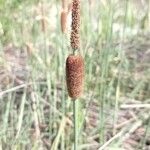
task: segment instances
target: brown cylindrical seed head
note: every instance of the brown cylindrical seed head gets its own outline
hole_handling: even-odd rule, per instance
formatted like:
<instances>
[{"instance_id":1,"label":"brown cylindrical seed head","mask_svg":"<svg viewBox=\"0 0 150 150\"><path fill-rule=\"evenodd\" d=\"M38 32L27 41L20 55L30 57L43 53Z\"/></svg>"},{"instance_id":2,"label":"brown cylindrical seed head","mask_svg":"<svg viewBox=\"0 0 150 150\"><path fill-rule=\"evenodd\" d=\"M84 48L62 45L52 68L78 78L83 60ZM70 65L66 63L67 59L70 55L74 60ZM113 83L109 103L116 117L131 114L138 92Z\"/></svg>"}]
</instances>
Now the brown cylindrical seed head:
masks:
<instances>
[{"instance_id":1,"label":"brown cylindrical seed head","mask_svg":"<svg viewBox=\"0 0 150 150\"><path fill-rule=\"evenodd\" d=\"M84 61L81 55L69 55L66 61L66 78L68 93L71 98L75 99L81 96L83 89L84 73Z\"/></svg>"},{"instance_id":2,"label":"brown cylindrical seed head","mask_svg":"<svg viewBox=\"0 0 150 150\"><path fill-rule=\"evenodd\" d=\"M72 49L79 49L80 45L80 35L79 37L80 33L80 0L73 0L72 9L72 25L71 40L71 45Z\"/></svg>"},{"instance_id":3,"label":"brown cylindrical seed head","mask_svg":"<svg viewBox=\"0 0 150 150\"><path fill-rule=\"evenodd\" d=\"M66 30L67 18L68 12L67 12L63 10L61 13L61 29L64 34Z\"/></svg>"}]
</instances>

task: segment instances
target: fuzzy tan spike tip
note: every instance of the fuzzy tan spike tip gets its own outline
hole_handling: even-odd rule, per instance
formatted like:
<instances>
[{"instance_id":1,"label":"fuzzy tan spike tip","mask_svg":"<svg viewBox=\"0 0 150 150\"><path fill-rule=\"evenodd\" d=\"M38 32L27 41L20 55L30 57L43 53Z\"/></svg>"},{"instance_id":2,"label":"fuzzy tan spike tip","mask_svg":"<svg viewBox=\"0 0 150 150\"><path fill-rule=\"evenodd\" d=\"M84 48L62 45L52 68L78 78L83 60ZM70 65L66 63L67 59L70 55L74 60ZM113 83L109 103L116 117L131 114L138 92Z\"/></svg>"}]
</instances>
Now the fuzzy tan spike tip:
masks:
<instances>
[{"instance_id":1,"label":"fuzzy tan spike tip","mask_svg":"<svg viewBox=\"0 0 150 150\"><path fill-rule=\"evenodd\" d=\"M75 99L80 97L83 91L83 87L84 75L84 61L81 55L70 55L67 57L66 64L66 78L68 93L71 98Z\"/></svg>"},{"instance_id":2,"label":"fuzzy tan spike tip","mask_svg":"<svg viewBox=\"0 0 150 150\"><path fill-rule=\"evenodd\" d=\"M72 25L71 40L71 45L72 49L79 49L80 45L80 0L73 0L72 7Z\"/></svg>"}]
</instances>

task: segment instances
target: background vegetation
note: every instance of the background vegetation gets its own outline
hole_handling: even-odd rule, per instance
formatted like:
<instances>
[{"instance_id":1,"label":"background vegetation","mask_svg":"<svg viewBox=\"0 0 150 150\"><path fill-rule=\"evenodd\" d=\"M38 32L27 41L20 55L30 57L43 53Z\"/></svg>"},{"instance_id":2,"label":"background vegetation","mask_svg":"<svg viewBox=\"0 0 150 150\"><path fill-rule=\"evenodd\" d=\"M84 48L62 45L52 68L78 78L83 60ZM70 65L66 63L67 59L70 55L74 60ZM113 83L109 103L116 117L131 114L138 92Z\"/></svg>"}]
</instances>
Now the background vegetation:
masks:
<instances>
[{"instance_id":1,"label":"background vegetation","mask_svg":"<svg viewBox=\"0 0 150 150\"><path fill-rule=\"evenodd\" d=\"M81 0L81 53L84 57L86 66L85 87L84 93L82 97L78 102L79 149L87 149L134 150L146 150L150 149L150 113L149 115L150 103L149 67L150 61L150 0L94 0ZM69 43L62 34L60 28L60 23L61 1L51 0L31 0L22 1L20 0L0 0L0 149L5 150L14 149L18 150L31 149L35 149L68 150L72 149L73 143L72 106L67 93L65 81L65 60L68 54L70 54Z\"/></svg>"}]
</instances>

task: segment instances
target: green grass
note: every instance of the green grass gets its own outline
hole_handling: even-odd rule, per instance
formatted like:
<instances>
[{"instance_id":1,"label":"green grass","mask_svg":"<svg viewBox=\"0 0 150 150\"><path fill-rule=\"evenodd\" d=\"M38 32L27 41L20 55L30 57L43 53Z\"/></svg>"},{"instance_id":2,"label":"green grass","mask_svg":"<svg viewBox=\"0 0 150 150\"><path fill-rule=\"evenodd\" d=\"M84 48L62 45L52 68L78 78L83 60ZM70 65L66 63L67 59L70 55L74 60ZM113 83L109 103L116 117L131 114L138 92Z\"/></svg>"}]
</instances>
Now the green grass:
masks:
<instances>
[{"instance_id":1,"label":"green grass","mask_svg":"<svg viewBox=\"0 0 150 150\"><path fill-rule=\"evenodd\" d=\"M73 148L74 141L73 119L73 113L72 102L67 93L65 79L65 62L66 58L72 51L67 47L68 43L62 34L60 28L60 16L61 4L60 2L44 0L40 3L38 0L29 1L5 0L0 0L0 55L3 56L3 52L7 45L11 43L15 51L23 50L27 52L27 44L33 45L29 48L32 52L31 56L28 56L27 63L29 70L25 81L26 87L15 90L11 89L14 87L13 81L3 87L0 86L1 90L0 95L0 149L17 149L15 150L45 148L55 150L59 149L64 150L69 150ZM98 133L97 143L101 146L107 142L107 132L111 130L115 136L117 132L115 128L119 118L120 105L125 102L121 100L124 96L126 100L131 98L139 101L143 103L148 103L149 96L148 92L150 88L148 82L149 78L148 76L149 72L148 67L145 67L144 72L139 78L136 78L136 65L139 61L135 59L130 59L126 51L130 45L134 45L131 51L140 52L135 50L142 41L138 35L149 33L150 11L148 8L143 10L135 10L132 2L128 0L121 3L118 1L101 1L97 0L91 5L85 0L81 4L81 53L84 57L85 61L85 88L83 96L78 101L77 123L78 125L78 149L88 149L88 144L92 144L87 139L89 134L91 137ZM85 125L90 111L89 106L94 101L98 106L98 121L95 128L91 129L91 134L87 133ZM48 20L45 33L42 31L40 18L42 14L41 10L42 4L44 8L44 17ZM123 144L119 137L109 145L109 149L118 148L122 148ZM148 122L146 121L143 125L147 132L139 145L144 147L144 142L149 135ZM1 68L10 69L4 57L0 57L0 66L7 66ZM138 11L145 13L144 18L136 15ZM132 125L131 123L128 127L122 130L128 131ZM107 129L108 121L111 125L111 129ZM40 127L40 133L37 133L39 129ZM141 119L138 117L137 122ZM33 110L33 102L35 106Z\"/></svg>"}]
</instances>

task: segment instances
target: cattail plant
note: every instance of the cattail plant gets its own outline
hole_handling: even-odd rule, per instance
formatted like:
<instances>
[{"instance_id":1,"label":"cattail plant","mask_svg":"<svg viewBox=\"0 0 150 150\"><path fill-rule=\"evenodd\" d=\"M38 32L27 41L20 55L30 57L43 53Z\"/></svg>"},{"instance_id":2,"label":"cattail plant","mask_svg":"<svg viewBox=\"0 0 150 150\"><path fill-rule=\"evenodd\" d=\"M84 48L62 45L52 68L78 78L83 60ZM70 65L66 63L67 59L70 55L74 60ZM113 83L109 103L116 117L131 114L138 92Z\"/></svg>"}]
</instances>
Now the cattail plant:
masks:
<instances>
[{"instance_id":1,"label":"cattail plant","mask_svg":"<svg viewBox=\"0 0 150 150\"><path fill-rule=\"evenodd\" d=\"M72 3L68 3L67 0L62 0L62 7L60 19L61 19L61 29L62 33L66 34L67 33L66 29L67 31L67 24L68 16L70 12L72 7Z\"/></svg>"},{"instance_id":2,"label":"cattail plant","mask_svg":"<svg viewBox=\"0 0 150 150\"><path fill-rule=\"evenodd\" d=\"M71 29L72 27L71 33L70 42L72 50L72 54L68 56L67 60L66 61L66 75L67 87L69 95L72 99L74 99L79 98L82 93L83 87L84 68L84 61L81 55L76 53L79 53L80 43L80 1L78 0L73 0L72 7L72 20Z\"/></svg>"},{"instance_id":3,"label":"cattail plant","mask_svg":"<svg viewBox=\"0 0 150 150\"><path fill-rule=\"evenodd\" d=\"M67 6L68 4L67 0L62 0L62 5L61 18L60 17L61 21L61 29L62 33L65 33L66 31L67 18L68 14Z\"/></svg>"},{"instance_id":4,"label":"cattail plant","mask_svg":"<svg viewBox=\"0 0 150 150\"><path fill-rule=\"evenodd\" d=\"M61 29L64 34L66 31L66 25L68 12L64 10L62 10L61 15Z\"/></svg>"},{"instance_id":5,"label":"cattail plant","mask_svg":"<svg viewBox=\"0 0 150 150\"><path fill-rule=\"evenodd\" d=\"M79 53L80 45L80 0L73 0L71 5L69 5L69 9L72 8L72 19L71 30L70 45L72 50L71 54L67 57L66 64L66 79L68 94L72 99L73 101L73 105L74 123L74 150L77 150L78 142L78 136L77 129L78 131L77 118L77 103L76 105L77 99L81 96L83 89L84 70L84 61L82 57ZM63 10L61 14L61 23L62 31L65 31L66 27L66 7L67 6L63 5ZM65 2L67 1L62 1Z\"/></svg>"}]
</instances>

